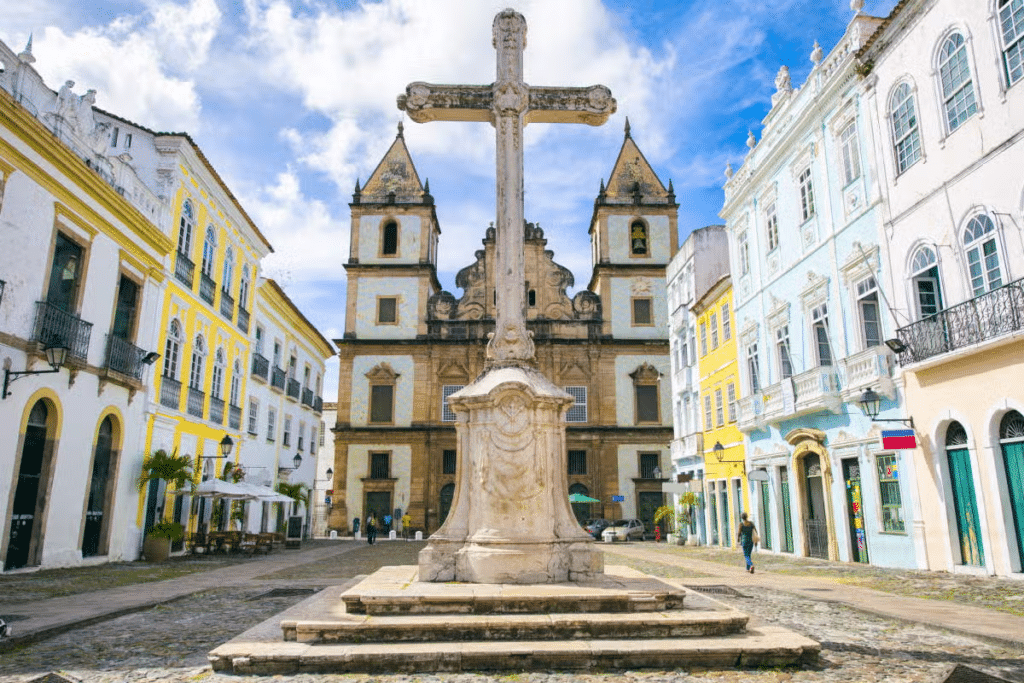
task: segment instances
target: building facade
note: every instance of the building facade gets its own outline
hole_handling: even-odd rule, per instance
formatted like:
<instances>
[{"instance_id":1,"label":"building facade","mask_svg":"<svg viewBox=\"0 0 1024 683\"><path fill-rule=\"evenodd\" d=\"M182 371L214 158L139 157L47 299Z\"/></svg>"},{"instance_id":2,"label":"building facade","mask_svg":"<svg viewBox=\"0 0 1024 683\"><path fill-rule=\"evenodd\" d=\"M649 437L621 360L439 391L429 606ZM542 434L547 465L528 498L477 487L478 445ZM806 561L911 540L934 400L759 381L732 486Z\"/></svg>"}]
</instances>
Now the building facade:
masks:
<instances>
[{"instance_id":1,"label":"building facade","mask_svg":"<svg viewBox=\"0 0 1024 683\"><path fill-rule=\"evenodd\" d=\"M441 234L428 184L421 184L401 131L368 182L353 196L345 336L337 341L340 362L331 528L349 531L372 510L379 517L409 513L415 528L431 533L444 521L451 505L457 467L454 415L447 407L447 397L470 382L483 370L486 335L494 329L495 230L489 227L473 262L456 275L461 298L440 289L435 267ZM526 317L535 342L538 368L577 400L566 416L569 492L597 498L601 503L573 505L579 519L638 517L652 530L654 511L662 504L661 475L670 469L671 406L669 393L660 382L669 371L665 269L676 250L676 203L670 186L666 189L633 141L628 131L607 185L602 181L590 225L594 272L587 287L569 298L574 275L555 261L538 224L525 223Z\"/></svg>"}]
</instances>

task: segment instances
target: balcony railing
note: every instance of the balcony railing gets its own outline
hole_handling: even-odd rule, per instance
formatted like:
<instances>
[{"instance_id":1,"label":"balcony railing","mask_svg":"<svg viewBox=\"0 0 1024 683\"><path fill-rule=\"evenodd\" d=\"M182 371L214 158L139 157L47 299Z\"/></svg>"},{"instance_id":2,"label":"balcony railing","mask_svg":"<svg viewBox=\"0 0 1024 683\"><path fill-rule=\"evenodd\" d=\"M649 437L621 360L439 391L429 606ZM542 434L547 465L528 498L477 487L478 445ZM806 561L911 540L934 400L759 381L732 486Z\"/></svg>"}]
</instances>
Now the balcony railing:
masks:
<instances>
[{"instance_id":1,"label":"balcony railing","mask_svg":"<svg viewBox=\"0 0 1024 683\"><path fill-rule=\"evenodd\" d=\"M161 405L175 410L179 410L180 402L181 383L173 378L164 375L161 382L160 401Z\"/></svg>"},{"instance_id":2,"label":"balcony railing","mask_svg":"<svg viewBox=\"0 0 1024 683\"><path fill-rule=\"evenodd\" d=\"M323 399L319 396L314 397L313 410L318 413L321 413L323 409Z\"/></svg>"},{"instance_id":3,"label":"balcony railing","mask_svg":"<svg viewBox=\"0 0 1024 683\"><path fill-rule=\"evenodd\" d=\"M84 321L76 316L46 302L37 302L36 315L32 340L46 346L62 346L69 349L68 355L84 362L87 360L92 324Z\"/></svg>"},{"instance_id":4,"label":"balcony railing","mask_svg":"<svg viewBox=\"0 0 1024 683\"><path fill-rule=\"evenodd\" d=\"M238 311L237 328L247 334L249 329L250 317L249 312L239 304Z\"/></svg>"},{"instance_id":5,"label":"balcony railing","mask_svg":"<svg viewBox=\"0 0 1024 683\"><path fill-rule=\"evenodd\" d=\"M176 278L190 289L192 288L194 280L194 264L186 255L181 252L176 252L175 273Z\"/></svg>"},{"instance_id":6,"label":"balcony railing","mask_svg":"<svg viewBox=\"0 0 1024 683\"><path fill-rule=\"evenodd\" d=\"M286 373L284 369L273 366L271 376L271 386L279 389L283 391L285 386Z\"/></svg>"},{"instance_id":7,"label":"balcony railing","mask_svg":"<svg viewBox=\"0 0 1024 683\"><path fill-rule=\"evenodd\" d=\"M199 293L201 298L209 304L213 304L215 296L216 284L212 278L205 273L201 273L200 282L200 289Z\"/></svg>"},{"instance_id":8,"label":"balcony railing","mask_svg":"<svg viewBox=\"0 0 1024 683\"><path fill-rule=\"evenodd\" d=\"M201 418L203 417L204 407L205 393L199 389L192 387L188 387L187 412L191 415Z\"/></svg>"},{"instance_id":9,"label":"balcony railing","mask_svg":"<svg viewBox=\"0 0 1024 683\"><path fill-rule=\"evenodd\" d=\"M291 378L287 379L287 388L286 393L288 397L298 400L300 395L300 385L299 381Z\"/></svg>"},{"instance_id":10,"label":"balcony railing","mask_svg":"<svg viewBox=\"0 0 1024 683\"><path fill-rule=\"evenodd\" d=\"M142 375L142 359L145 355L144 351L128 341L114 335L107 335L106 368L141 381Z\"/></svg>"},{"instance_id":11,"label":"balcony railing","mask_svg":"<svg viewBox=\"0 0 1024 683\"><path fill-rule=\"evenodd\" d=\"M236 430L240 429L242 413L240 406L229 404L229 428Z\"/></svg>"},{"instance_id":12,"label":"balcony railing","mask_svg":"<svg viewBox=\"0 0 1024 683\"><path fill-rule=\"evenodd\" d=\"M878 345L849 356L841 361L844 379L842 383L842 397L848 402L857 402L865 389L872 388L880 393L890 395L893 389L891 354L886 346Z\"/></svg>"},{"instance_id":13,"label":"balcony railing","mask_svg":"<svg viewBox=\"0 0 1024 683\"><path fill-rule=\"evenodd\" d=\"M264 380L264 381L268 380L269 366L269 360L258 353L253 354L252 367L252 374Z\"/></svg>"},{"instance_id":14,"label":"balcony railing","mask_svg":"<svg viewBox=\"0 0 1024 683\"><path fill-rule=\"evenodd\" d=\"M757 429L763 429L765 424L764 419L764 401L761 392L741 398L738 403L739 407L738 428L742 431L748 432Z\"/></svg>"},{"instance_id":15,"label":"balcony railing","mask_svg":"<svg viewBox=\"0 0 1024 683\"><path fill-rule=\"evenodd\" d=\"M220 309L221 315L230 321L233 315L234 309L234 300L227 291L222 289L221 292Z\"/></svg>"},{"instance_id":16,"label":"balcony railing","mask_svg":"<svg viewBox=\"0 0 1024 683\"><path fill-rule=\"evenodd\" d=\"M303 388L301 396L302 396L301 400L302 404L312 407L313 406L314 396L312 390L307 388Z\"/></svg>"},{"instance_id":17,"label":"balcony railing","mask_svg":"<svg viewBox=\"0 0 1024 683\"><path fill-rule=\"evenodd\" d=\"M794 415L827 410L838 414L842 402L839 391L839 385L837 373L832 366L820 366L811 370L798 375L793 378L795 397Z\"/></svg>"},{"instance_id":18,"label":"balcony railing","mask_svg":"<svg viewBox=\"0 0 1024 683\"><path fill-rule=\"evenodd\" d=\"M217 397L211 396L210 399L210 415L209 420L213 423L222 425L224 421L224 412L225 402Z\"/></svg>"},{"instance_id":19,"label":"balcony railing","mask_svg":"<svg viewBox=\"0 0 1024 683\"><path fill-rule=\"evenodd\" d=\"M942 354L990 340L1024 329L1024 277L1001 287L949 308L897 330L897 337L907 348L899 356L900 365L918 362Z\"/></svg>"}]
</instances>

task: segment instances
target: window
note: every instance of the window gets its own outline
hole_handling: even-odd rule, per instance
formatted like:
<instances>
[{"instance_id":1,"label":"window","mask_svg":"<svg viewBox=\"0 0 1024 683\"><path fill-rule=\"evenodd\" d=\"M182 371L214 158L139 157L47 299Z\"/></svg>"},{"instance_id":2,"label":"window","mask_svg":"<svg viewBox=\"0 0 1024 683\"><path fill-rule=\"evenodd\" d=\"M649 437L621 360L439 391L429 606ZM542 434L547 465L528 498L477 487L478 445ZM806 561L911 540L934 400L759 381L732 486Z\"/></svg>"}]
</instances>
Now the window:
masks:
<instances>
[{"instance_id":1,"label":"window","mask_svg":"<svg viewBox=\"0 0 1024 683\"><path fill-rule=\"evenodd\" d=\"M172 320L170 326L168 337L166 341L162 376L177 380L179 371L180 357L180 352L182 337L180 325L177 320Z\"/></svg>"},{"instance_id":2,"label":"window","mask_svg":"<svg viewBox=\"0 0 1024 683\"><path fill-rule=\"evenodd\" d=\"M309 451L311 454L316 452L317 436L317 427L311 424L310 429Z\"/></svg>"},{"instance_id":3,"label":"window","mask_svg":"<svg viewBox=\"0 0 1024 683\"><path fill-rule=\"evenodd\" d=\"M457 458L457 451L453 449L443 450L442 457L442 474L448 474L452 475L456 474Z\"/></svg>"},{"instance_id":4,"label":"window","mask_svg":"<svg viewBox=\"0 0 1024 683\"><path fill-rule=\"evenodd\" d=\"M999 0L999 23L1003 46L1003 60L1008 85L1012 85L1024 77L1024 0Z\"/></svg>"},{"instance_id":5,"label":"window","mask_svg":"<svg viewBox=\"0 0 1024 683\"><path fill-rule=\"evenodd\" d=\"M133 340L135 323L139 298L140 286L130 278L122 274L119 279L114 320L111 329L111 335L126 340Z\"/></svg>"},{"instance_id":6,"label":"window","mask_svg":"<svg viewBox=\"0 0 1024 683\"><path fill-rule=\"evenodd\" d=\"M947 124L949 133L954 131L977 111L977 107L964 38L958 33L954 33L946 39L940 51L939 60L939 73Z\"/></svg>"},{"instance_id":7,"label":"window","mask_svg":"<svg viewBox=\"0 0 1024 683\"><path fill-rule=\"evenodd\" d=\"M202 336L198 336L195 341L192 356L192 360L189 385L190 387L201 391L203 387L203 378L204 374L203 363L205 355L205 347Z\"/></svg>"},{"instance_id":8,"label":"window","mask_svg":"<svg viewBox=\"0 0 1024 683\"><path fill-rule=\"evenodd\" d=\"M999 254L995 227L990 217L985 214L980 214L970 219L963 235L963 242L967 257L971 287L974 297L999 287L1002 283Z\"/></svg>"},{"instance_id":9,"label":"window","mask_svg":"<svg viewBox=\"0 0 1024 683\"><path fill-rule=\"evenodd\" d=\"M659 469L660 453L639 453L639 467L640 477L644 479L649 479L660 478L660 472L655 472Z\"/></svg>"},{"instance_id":10,"label":"window","mask_svg":"<svg viewBox=\"0 0 1024 683\"><path fill-rule=\"evenodd\" d=\"M319 436L319 444L321 447L325 445L325 436L327 429L326 422L322 421L321 420L321 424Z\"/></svg>"},{"instance_id":11,"label":"window","mask_svg":"<svg viewBox=\"0 0 1024 683\"><path fill-rule=\"evenodd\" d=\"M233 365L233 369L230 388L230 405L235 406L240 406L240 388L241 366L240 361L236 359L235 363Z\"/></svg>"},{"instance_id":12,"label":"window","mask_svg":"<svg viewBox=\"0 0 1024 683\"><path fill-rule=\"evenodd\" d=\"M724 417L723 394L721 389L715 389L715 423L718 428L724 426Z\"/></svg>"},{"instance_id":13,"label":"window","mask_svg":"<svg viewBox=\"0 0 1024 683\"><path fill-rule=\"evenodd\" d=\"M568 386L563 389L574 398L574 402L566 415L566 422L575 423L586 423L588 418L587 411L587 386Z\"/></svg>"},{"instance_id":14,"label":"window","mask_svg":"<svg viewBox=\"0 0 1024 683\"><path fill-rule=\"evenodd\" d=\"M292 355L289 359L289 363L287 373L287 378L292 380L296 379L297 365L297 360L296 356Z\"/></svg>"},{"instance_id":15,"label":"window","mask_svg":"<svg viewBox=\"0 0 1024 683\"><path fill-rule=\"evenodd\" d=\"M779 241L778 222L775 203L773 202L766 207L765 216L766 230L768 249L769 252L775 250L779 245Z\"/></svg>"},{"instance_id":16,"label":"window","mask_svg":"<svg viewBox=\"0 0 1024 683\"><path fill-rule=\"evenodd\" d=\"M276 437L276 410L272 407L268 407L267 420L267 440L273 442Z\"/></svg>"},{"instance_id":17,"label":"window","mask_svg":"<svg viewBox=\"0 0 1024 683\"><path fill-rule=\"evenodd\" d=\"M378 324L397 324L397 298L393 297L380 297L376 300L378 304L377 319Z\"/></svg>"},{"instance_id":18,"label":"window","mask_svg":"<svg viewBox=\"0 0 1024 683\"><path fill-rule=\"evenodd\" d=\"M799 182L802 220L806 221L814 215L815 211L814 197L811 176L811 169L807 168L799 175Z\"/></svg>"},{"instance_id":19,"label":"window","mask_svg":"<svg viewBox=\"0 0 1024 683\"><path fill-rule=\"evenodd\" d=\"M257 325L255 329L255 352L260 355L263 355L264 351L264 342L265 334L264 330L261 326Z\"/></svg>"},{"instance_id":20,"label":"window","mask_svg":"<svg viewBox=\"0 0 1024 683\"><path fill-rule=\"evenodd\" d=\"M781 379L786 379L792 376L793 372L792 362L790 352L788 325L784 325L776 330L776 347L778 358L780 375Z\"/></svg>"},{"instance_id":21,"label":"window","mask_svg":"<svg viewBox=\"0 0 1024 683\"><path fill-rule=\"evenodd\" d=\"M283 435L282 442L284 447L289 447L291 440L291 423L292 425L291 416L284 416L283 431Z\"/></svg>"},{"instance_id":22,"label":"window","mask_svg":"<svg viewBox=\"0 0 1024 683\"><path fill-rule=\"evenodd\" d=\"M828 366L832 365L832 358L828 320L827 304L822 304L814 308L811 313L812 323L813 342L815 346L816 356L819 366Z\"/></svg>"},{"instance_id":23,"label":"window","mask_svg":"<svg viewBox=\"0 0 1024 683\"><path fill-rule=\"evenodd\" d=\"M233 278L233 271L234 265L233 250L229 247L226 251L223 268L223 277L221 285L223 292L230 293L231 285Z\"/></svg>"},{"instance_id":24,"label":"window","mask_svg":"<svg viewBox=\"0 0 1024 683\"><path fill-rule=\"evenodd\" d=\"M248 298L250 283L249 269L247 265L243 267L239 290L239 306L244 309L249 310Z\"/></svg>"},{"instance_id":25,"label":"window","mask_svg":"<svg viewBox=\"0 0 1024 683\"><path fill-rule=\"evenodd\" d=\"M207 229L203 247L202 266L202 273L212 280L212 271L215 259L215 249L216 243L214 230L211 224Z\"/></svg>"},{"instance_id":26,"label":"window","mask_svg":"<svg viewBox=\"0 0 1024 683\"><path fill-rule=\"evenodd\" d=\"M370 479L390 479L390 452L370 452Z\"/></svg>"},{"instance_id":27,"label":"window","mask_svg":"<svg viewBox=\"0 0 1024 683\"><path fill-rule=\"evenodd\" d=\"M718 349L719 343L718 324L717 313L711 312L709 318L709 324L711 339L711 350Z\"/></svg>"},{"instance_id":28,"label":"window","mask_svg":"<svg viewBox=\"0 0 1024 683\"><path fill-rule=\"evenodd\" d=\"M756 393L760 391L759 374L759 364L758 345L756 341L747 346L747 358L748 372L750 380L750 389L751 393Z\"/></svg>"},{"instance_id":29,"label":"window","mask_svg":"<svg viewBox=\"0 0 1024 683\"><path fill-rule=\"evenodd\" d=\"M659 410L658 389L657 385L651 384L646 385L635 385L636 399L637 423L656 423L660 421L659 416Z\"/></svg>"},{"instance_id":30,"label":"window","mask_svg":"<svg viewBox=\"0 0 1024 683\"><path fill-rule=\"evenodd\" d=\"M393 422L393 405L394 385L389 384L385 385L375 385L371 386L370 405L370 422L378 424L389 424Z\"/></svg>"},{"instance_id":31,"label":"window","mask_svg":"<svg viewBox=\"0 0 1024 683\"><path fill-rule=\"evenodd\" d=\"M740 233L738 238L739 248L739 260L741 275L745 275L749 274L750 270L749 243L748 233L745 231Z\"/></svg>"},{"instance_id":32,"label":"window","mask_svg":"<svg viewBox=\"0 0 1024 683\"><path fill-rule=\"evenodd\" d=\"M304 444L305 424L300 422L297 433L297 448L300 452L303 450Z\"/></svg>"},{"instance_id":33,"label":"window","mask_svg":"<svg viewBox=\"0 0 1024 683\"><path fill-rule=\"evenodd\" d=\"M727 386L728 414L728 420L731 424L737 421L737 414L736 391L735 384L729 383Z\"/></svg>"},{"instance_id":34,"label":"window","mask_svg":"<svg viewBox=\"0 0 1024 683\"><path fill-rule=\"evenodd\" d=\"M713 422L711 406L711 395L706 393L703 398L704 402L704 419L705 431L710 431L713 427Z\"/></svg>"},{"instance_id":35,"label":"window","mask_svg":"<svg viewBox=\"0 0 1024 683\"><path fill-rule=\"evenodd\" d=\"M876 460L879 484L879 491L881 502L883 530L887 532L905 532L905 526L902 514L902 507L899 483L898 464L895 454L882 454L877 456Z\"/></svg>"},{"instance_id":36,"label":"window","mask_svg":"<svg viewBox=\"0 0 1024 683\"><path fill-rule=\"evenodd\" d=\"M937 314L943 307L941 289L936 254L930 247L922 246L915 253L911 263L912 282L920 320Z\"/></svg>"},{"instance_id":37,"label":"window","mask_svg":"<svg viewBox=\"0 0 1024 683\"><path fill-rule=\"evenodd\" d=\"M66 313L74 314L77 306L77 300L82 278L83 248L63 234L57 232L46 301L49 305ZM47 327L52 334L61 338L65 346L71 346L71 333L54 320L47 322Z\"/></svg>"},{"instance_id":38,"label":"window","mask_svg":"<svg viewBox=\"0 0 1024 683\"><path fill-rule=\"evenodd\" d=\"M398 243L399 235L397 222L393 220L387 220L382 227L381 255L386 256L393 256L398 254Z\"/></svg>"},{"instance_id":39,"label":"window","mask_svg":"<svg viewBox=\"0 0 1024 683\"><path fill-rule=\"evenodd\" d=\"M536 306L536 289L529 289L527 295L527 300L528 306L532 308Z\"/></svg>"},{"instance_id":40,"label":"window","mask_svg":"<svg viewBox=\"0 0 1024 683\"><path fill-rule=\"evenodd\" d=\"M731 339L730 307L728 303L724 303L721 308L722 326L722 332L723 342Z\"/></svg>"},{"instance_id":41,"label":"window","mask_svg":"<svg viewBox=\"0 0 1024 683\"><path fill-rule=\"evenodd\" d=\"M587 475L587 450L569 450L567 461L568 464L567 475Z\"/></svg>"},{"instance_id":42,"label":"window","mask_svg":"<svg viewBox=\"0 0 1024 683\"><path fill-rule=\"evenodd\" d=\"M840 149L843 167L844 185L848 185L860 176L859 144L856 123L851 122L841 130L839 135Z\"/></svg>"},{"instance_id":43,"label":"window","mask_svg":"<svg viewBox=\"0 0 1024 683\"><path fill-rule=\"evenodd\" d=\"M652 299L648 297L637 297L632 299L632 306L633 318L632 322L633 326L649 326L653 325L653 310Z\"/></svg>"},{"instance_id":44,"label":"window","mask_svg":"<svg viewBox=\"0 0 1024 683\"><path fill-rule=\"evenodd\" d=\"M186 201L183 205L179 229L179 235L177 248L178 252L186 256L190 255L192 235L194 228L194 215L192 206L190 202Z\"/></svg>"},{"instance_id":45,"label":"window","mask_svg":"<svg viewBox=\"0 0 1024 683\"><path fill-rule=\"evenodd\" d=\"M119 132L119 127L113 127L111 135L111 141L110 143L111 147L116 147L118 143Z\"/></svg>"},{"instance_id":46,"label":"window","mask_svg":"<svg viewBox=\"0 0 1024 683\"><path fill-rule=\"evenodd\" d=\"M466 385L443 385L442 390L441 421L444 422L456 422L456 416L449 406L448 399L451 395L464 387Z\"/></svg>"},{"instance_id":47,"label":"window","mask_svg":"<svg viewBox=\"0 0 1024 683\"><path fill-rule=\"evenodd\" d=\"M258 402L254 399L250 399L248 414L248 433L255 435L258 429Z\"/></svg>"},{"instance_id":48,"label":"window","mask_svg":"<svg viewBox=\"0 0 1024 683\"><path fill-rule=\"evenodd\" d=\"M863 344L865 349L882 344L878 292L877 284L873 275L857 283L856 287L857 297L857 302L860 318Z\"/></svg>"},{"instance_id":49,"label":"window","mask_svg":"<svg viewBox=\"0 0 1024 683\"><path fill-rule=\"evenodd\" d=\"M649 253L649 243L648 230L644 221L638 219L633 221L630 227L630 253L634 256L647 256Z\"/></svg>"},{"instance_id":50,"label":"window","mask_svg":"<svg viewBox=\"0 0 1024 683\"><path fill-rule=\"evenodd\" d=\"M707 335L707 323L702 321L699 326L700 336L700 351L701 357L706 356L708 352Z\"/></svg>"},{"instance_id":51,"label":"window","mask_svg":"<svg viewBox=\"0 0 1024 683\"><path fill-rule=\"evenodd\" d=\"M211 394L214 398L221 399L223 390L224 360L224 354L222 349L218 349L215 355L215 360L212 373L211 386Z\"/></svg>"},{"instance_id":52,"label":"window","mask_svg":"<svg viewBox=\"0 0 1024 683\"><path fill-rule=\"evenodd\" d=\"M890 103L890 111L893 129L893 135L897 173L903 173L921 158L921 143L914 97L909 84L904 83L897 87L892 96Z\"/></svg>"}]
</instances>

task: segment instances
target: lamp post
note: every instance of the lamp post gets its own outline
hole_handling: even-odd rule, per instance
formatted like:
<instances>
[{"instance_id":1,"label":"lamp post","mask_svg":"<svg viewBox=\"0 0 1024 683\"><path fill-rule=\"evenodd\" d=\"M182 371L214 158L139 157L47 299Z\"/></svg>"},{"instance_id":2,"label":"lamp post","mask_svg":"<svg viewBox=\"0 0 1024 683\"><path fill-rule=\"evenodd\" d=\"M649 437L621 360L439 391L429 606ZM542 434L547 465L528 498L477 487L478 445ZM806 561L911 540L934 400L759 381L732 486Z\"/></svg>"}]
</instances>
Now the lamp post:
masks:
<instances>
[{"instance_id":1,"label":"lamp post","mask_svg":"<svg viewBox=\"0 0 1024 683\"><path fill-rule=\"evenodd\" d=\"M864 391L859 400L863 411L869 418L873 422L898 422L914 430L914 422L912 416L908 418L902 418L880 419L876 417L880 412L881 396L875 392L870 387Z\"/></svg>"},{"instance_id":2,"label":"lamp post","mask_svg":"<svg viewBox=\"0 0 1024 683\"><path fill-rule=\"evenodd\" d=\"M44 348L44 353L51 368L50 370L29 370L12 372L7 368L4 369L4 378L3 389L0 393L0 399L4 399L10 395L8 389L13 382L25 376L56 373L60 371L66 360L69 349L67 347L58 345L51 345Z\"/></svg>"},{"instance_id":3,"label":"lamp post","mask_svg":"<svg viewBox=\"0 0 1024 683\"><path fill-rule=\"evenodd\" d=\"M727 449L717 440L712 449L716 459L720 463L739 463L743 462L743 459L737 460L728 460L724 459L725 452Z\"/></svg>"}]
</instances>

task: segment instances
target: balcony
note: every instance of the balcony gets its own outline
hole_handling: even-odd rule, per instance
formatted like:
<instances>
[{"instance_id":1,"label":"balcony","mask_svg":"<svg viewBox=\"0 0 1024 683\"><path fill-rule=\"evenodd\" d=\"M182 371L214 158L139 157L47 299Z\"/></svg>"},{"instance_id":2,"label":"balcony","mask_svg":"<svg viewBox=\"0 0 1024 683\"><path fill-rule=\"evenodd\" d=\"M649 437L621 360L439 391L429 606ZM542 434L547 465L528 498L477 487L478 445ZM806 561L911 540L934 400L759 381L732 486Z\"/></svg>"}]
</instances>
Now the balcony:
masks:
<instances>
[{"instance_id":1,"label":"balcony","mask_svg":"<svg viewBox=\"0 0 1024 683\"><path fill-rule=\"evenodd\" d=\"M252 363L252 375L265 381L267 381L269 377L269 360L258 353L254 353Z\"/></svg>"},{"instance_id":2,"label":"balcony","mask_svg":"<svg viewBox=\"0 0 1024 683\"><path fill-rule=\"evenodd\" d=\"M69 349L68 356L86 363L91 333L92 324L84 321L76 316L46 302L37 302L36 315L32 340L44 346L63 346Z\"/></svg>"},{"instance_id":3,"label":"balcony","mask_svg":"<svg viewBox=\"0 0 1024 683\"><path fill-rule=\"evenodd\" d=\"M217 397L211 396L210 399L210 422L220 425L222 425L224 421L224 412L225 402Z\"/></svg>"},{"instance_id":4,"label":"balcony","mask_svg":"<svg viewBox=\"0 0 1024 683\"><path fill-rule=\"evenodd\" d=\"M221 292L220 309L221 315L225 317L229 322L232 318L234 309L234 300L227 291L223 290Z\"/></svg>"},{"instance_id":5,"label":"balcony","mask_svg":"<svg viewBox=\"0 0 1024 683\"><path fill-rule=\"evenodd\" d=\"M311 407L313 406L314 396L312 390L307 388L303 388L301 396L301 404Z\"/></svg>"},{"instance_id":6,"label":"balcony","mask_svg":"<svg viewBox=\"0 0 1024 683\"><path fill-rule=\"evenodd\" d=\"M187 410L188 414L201 418L203 417L204 409L205 393L199 389L192 387L188 387Z\"/></svg>"},{"instance_id":7,"label":"balcony","mask_svg":"<svg viewBox=\"0 0 1024 683\"><path fill-rule=\"evenodd\" d=\"M704 453L703 436L705 435L701 432L696 432L681 437L672 441L670 445L671 449L671 457L674 464L678 467L686 467L694 464L694 461L702 461Z\"/></svg>"},{"instance_id":8,"label":"balcony","mask_svg":"<svg viewBox=\"0 0 1024 683\"><path fill-rule=\"evenodd\" d=\"M186 255L181 252L177 252L175 263L175 277L191 291L194 280L194 264Z\"/></svg>"},{"instance_id":9,"label":"balcony","mask_svg":"<svg viewBox=\"0 0 1024 683\"><path fill-rule=\"evenodd\" d=\"M114 335L107 335L106 357L105 364L108 369L138 380L142 379L143 358L146 352L127 341Z\"/></svg>"},{"instance_id":10,"label":"balcony","mask_svg":"<svg viewBox=\"0 0 1024 683\"><path fill-rule=\"evenodd\" d=\"M290 398L298 400L300 395L300 385L299 381L288 377L286 395Z\"/></svg>"},{"instance_id":11,"label":"balcony","mask_svg":"<svg viewBox=\"0 0 1024 683\"><path fill-rule=\"evenodd\" d=\"M892 355L886 346L880 345L852 355L842 360L841 365L844 379L841 392L843 400L847 402L856 403L865 389L872 388L880 394L892 396L894 389L892 377Z\"/></svg>"},{"instance_id":12,"label":"balcony","mask_svg":"<svg viewBox=\"0 0 1024 683\"><path fill-rule=\"evenodd\" d=\"M764 400L761 393L760 393L741 398L738 403L739 410L738 421L738 427L743 433L765 428L764 411Z\"/></svg>"},{"instance_id":13,"label":"balcony","mask_svg":"<svg viewBox=\"0 0 1024 683\"><path fill-rule=\"evenodd\" d=\"M181 383L173 378L167 376L163 376L161 381L160 400L161 405L175 410L179 409L180 403Z\"/></svg>"},{"instance_id":14,"label":"balcony","mask_svg":"<svg viewBox=\"0 0 1024 683\"><path fill-rule=\"evenodd\" d=\"M842 399L840 395L838 376L834 367L830 366L820 366L794 377L793 381L795 393L794 415L818 412L826 410L837 414L841 411Z\"/></svg>"},{"instance_id":15,"label":"balcony","mask_svg":"<svg viewBox=\"0 0 1024 683\"><path fill-rule=\"evenodd\" d=\"M239 304L238 311L237 326L243 333L247 334L249 330L250 316L249 312Z\"/></svg>"},{"instance_id":16,"label":"balcony","mask_svg":"<svg viewBox=\"0 0 1024 683\"><path fill-rule=\"evenodd\" d=\"M323 407L323 398L317 395L314 399L313 408L314 412L318 413L322 413Z\"/></svg>"},{"instance_id":17,"label":"balcony","mask_svg":"<svg viewBox=\"0 0 1024 683\"><path fill-rule=\"evenodd\" d=\"M271 386L283 391L285 386L286 373L284 369L276 367L273 367L271 377Z\"/></svg>"},{"instance_id":18,"label":"balcony","mask_svg":"<svg viewBox=\"0 0 1024 683\"><path fill-rule=\"evenodd\" d=\"M897 330L896 335L907 349L898 355L900 364L907 365L1024 330L1024 277L1001 287L939 312L934 315Z\"/></svg>"},{"instance_id":19,"label":"balcony","mask_svg":"<svg viewBox=\"0 0 1024 683\"><path fill-rule=\"evenodd\" d=\"M242 413L241 407L231 404L229 406L229 428L235 430L241 429L240 428Z\"/></svg>"},{"instance_id":20,"label":"balcony","mask_svg":"<svg viewBox=\"0 0 1024 683\"><path fill-rule=\"evenodd\" d=\"M201 299L212 305L214 301L216 288L216 284L212 278L205 273L201 273L199 294Z\"/></svg>"}]
</instances>

